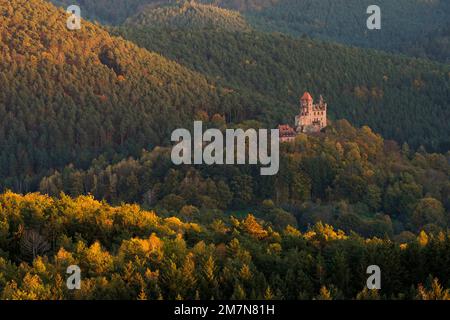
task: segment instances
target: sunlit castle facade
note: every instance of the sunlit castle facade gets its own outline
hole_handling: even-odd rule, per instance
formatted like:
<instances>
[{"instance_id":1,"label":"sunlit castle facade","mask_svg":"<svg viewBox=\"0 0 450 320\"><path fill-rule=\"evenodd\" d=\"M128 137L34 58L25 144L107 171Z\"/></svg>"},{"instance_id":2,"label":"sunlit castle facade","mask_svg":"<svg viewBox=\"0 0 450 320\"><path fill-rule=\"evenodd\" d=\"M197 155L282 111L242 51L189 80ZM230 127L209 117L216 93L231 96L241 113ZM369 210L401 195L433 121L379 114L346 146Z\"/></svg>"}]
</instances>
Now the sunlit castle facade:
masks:
<instances>
[{"instance_id":1,"label":"sunlit castle facade","mask_svg":"<svg viewBox=\"0 0 450 320\"><path fill-rule=\"evenodd\" d=\"M327 104L320 95L319 102L315 104L312 97L309 92L305 92L300 100L300 114L295 117L295 126L293 129L289 124L278 125L280 141L283 142L293 141L299 133L314 133L320 131L327 126Z\"/></svg>"}]
</instances>

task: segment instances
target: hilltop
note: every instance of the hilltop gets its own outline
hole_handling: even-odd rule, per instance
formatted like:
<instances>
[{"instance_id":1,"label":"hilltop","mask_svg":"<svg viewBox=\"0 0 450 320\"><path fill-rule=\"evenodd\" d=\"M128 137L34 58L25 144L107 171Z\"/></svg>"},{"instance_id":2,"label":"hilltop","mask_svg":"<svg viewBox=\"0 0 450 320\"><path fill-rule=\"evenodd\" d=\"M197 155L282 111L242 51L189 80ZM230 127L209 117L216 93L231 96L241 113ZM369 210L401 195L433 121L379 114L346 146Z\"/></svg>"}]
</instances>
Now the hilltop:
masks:
<instances>
[{"instance_id":1,"label":"hilltop","mask_svg":"<svg viewBox=\"0 0 450 320\"><path fill-rule=\"evenodd\" d=\"M89 164L93 158L104 152L109 157L139 154L142 148L167 143L173 129L193 118L197 111L222 114L226 111L238 117L255 117L265 104L271 104L270 99L263 99L250 94L244 97L236 90L216 86L204 76L157 54L138 47L134 44L121 38L112 36L100 26L84 21L81 30L70 31L66 27L67 14L43 0L15 0L0 3L2 32L0 38L0 49L2 56L0 67L0 186L8 186L17 190L29 190L33 188L34 176L48 169L60 167L70 163L78 165Z\"/></svg>"},{"instance_id":2,"label":"hilltop","mask_svg":"<svg viewBox=\"0 0 450 320\"><path fill-rule=\"evenodd\" d=\"M82 17L83 17L92 21L98 21L104 24L121 24L128 18L139 12L140 9L145 6L151 4L159 5L168 3L172 0L97 0L93 1L85 0L79 0L75 2L82 7ZM75 3L71 0L49 0L54 4L66 8Z\"/></svg>"},{"instance_id":3,"label":"hilltop","mask_svg":"<svg viewBox=\"0 0 450 320\"><path fill-rule=\"evenodd\" d=\"M133 26L176 29L206 29L204 30L220 29L230 31L248 31L250 28L246 21L237 11L227 10L211 5L206 5L194 2L187 1L183 3L158 7L150 6L141 10L138 14L126 20L125 26Z\"/></svg>"},{"instance_id":4,"label":"hilltop","mask_svg":"<svg viewBox=\"0 0 450 320\"><path fill-rule=\"evenodd\" d=\"M271 222L275 230L283 229L288 225L305 227L318 221L324 222L349 232L356 232L365 236L390 237L418 232L422 229L433 232L443 230L450 224L450 154L429 154L423 151L414 152L405 144L401 148L393 141L385 140L367 127L355 128L344 119L330 123L320 134L311 135L299 134L292 143L281 144L280 152L280 170L276 176L261 176L259 166L243 165L191 166L177 166L172 163L169 148L156 148L150 151L144 151L139 158L129 158L113 163L101 158L95 160L89 169L83 170L69 166L43 179L40 185L40 192L56 196L63 192L75 197L84 194L91 194L110 203L138 203L156 210L185 217L204 224L224 216L229 212L251 212L257 216ZM204 125L210 127L218 127L218 119L214 117ZM222 122L222 129L234 127ZM252 126L261 125L253 121ZM238 127L246 127L244 122Z\"/></svg>"},{"instance_id":5,"label":"hilltop","mask_svg":"<svg viewBox=\"0 0 450 320\"><path fill-rule=\"evenodd\" d=\"M261 31L280 32L298 37L306 36L355 46L373 48L403 53L413 56L427 58L448 63L450 55L450 37L448 19L450 12L450 2L442 0L425 1L421 0L381 0L376 3L381 8L382 16L382 30L369 31L366 26L366 20L368 16L366 12L368 6L374 4L369 0L212 0L199 0L198 2L229 9L238 10L252 27ZM126 19L138 14L145 8L179 3L175 0L104 0L90 1L80 0L83 10L83 16L93 20L98 20L104 23L118 25L123 23ZM50 0L65 7L72 4L72 0Z\"/></svg>"},{"instance_id":6,"label":"hilltop","mask_svg":"<svg viewBox=\"0 0 450 320\"><path fill-rule=\"evenodd\" d=\"M94 1L78 0L77 2L83 9L83 16L91 20L97 20L103 23L118 25L123 23L126 19L138 14L143 10L169 5L173 5L177 6L181 3L190 3L195 1L189 0L116 0L98 0ZM257 11L271 6L281 0L197 0L196 4L210 4L216 7L231 9L243 12L255 10ZM53 4L66 7L75 3L71 0L50 0ZM215 15L219 12L216 10Z\"/></svg>"},{"instance_id":7,"label":"hilltop","mask_svg":"<svg viewBox=\"0 0 450 320\"><path fill-rule=\"evenodd\" d=\"M346 118L356 125L369 124L374 130L400 142L407 141L415 148L424 143L429 149L448 150L448 103L449 67L430 62L313 41L255 32L228 32L224 30L200 31L168 30L143 27L128 27L114 31L148 50L112 35L100 26L84 21L82 30L70 31L66 28L66 14L45 1L37 0L29 1L16 0L2 4L1 24L5 26L0 39L0 48L4 54L0 66L0 110L1 136L0 167L1 186L24 191L37 189L38 176L71 163L86 168L94 158L102 154L109 159L119 159L130 155L138 156L142 149L167 144L172 129L184 125L203 112L211 116L217 113L225 117L227 122L258 120L266 126L274 127L279 123L287 123L298 110L298 93L308 89L315 97L322 93L330 103L331 118Z\"/></svg>"},{"instance_id":8,"label":"hilltop","mask_svg":"<svg viewBox=\"0 0 450 320\"><path fill-rule=\"evenodd\" d=\"M201 2L206 3L211 3L218 6L232 9L237 10L241 12L258 11L273 6L282 1L283 0L200 0Z\"/></svg>"}]
</instances>

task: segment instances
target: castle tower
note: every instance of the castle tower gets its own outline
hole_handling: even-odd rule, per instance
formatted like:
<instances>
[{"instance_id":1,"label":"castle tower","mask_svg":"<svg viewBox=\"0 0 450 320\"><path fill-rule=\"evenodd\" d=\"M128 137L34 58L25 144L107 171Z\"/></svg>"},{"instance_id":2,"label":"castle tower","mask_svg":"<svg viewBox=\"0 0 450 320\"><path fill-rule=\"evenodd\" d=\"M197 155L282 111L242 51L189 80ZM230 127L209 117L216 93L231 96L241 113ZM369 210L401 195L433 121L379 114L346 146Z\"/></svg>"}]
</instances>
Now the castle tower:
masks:
<instances>
[{"instance_id":1,"label":"castle tower","mask_svg":"<svg viewBox=\"0 0 450 320\"><path fill-rule=\"evenodd\" d=\"M312 111L313 103L313 99L309 92L305 92L301 98L300 100L301 110L301 114L307 114Z\"/></svg>"},{"instance_id":2,"label":"castle tower","mask_svg":"<svg viewBox=\"0 0 450 320\"><path fill-rule=\"evenodd\" d=\"M327 126L327 105L324 101L321 95L319 99L319 103L315 104L314 103L312 96L306 91L300 99L300 113L295 119L296 132L318 132L322 129Z\"/></svg>"}]
</instances>

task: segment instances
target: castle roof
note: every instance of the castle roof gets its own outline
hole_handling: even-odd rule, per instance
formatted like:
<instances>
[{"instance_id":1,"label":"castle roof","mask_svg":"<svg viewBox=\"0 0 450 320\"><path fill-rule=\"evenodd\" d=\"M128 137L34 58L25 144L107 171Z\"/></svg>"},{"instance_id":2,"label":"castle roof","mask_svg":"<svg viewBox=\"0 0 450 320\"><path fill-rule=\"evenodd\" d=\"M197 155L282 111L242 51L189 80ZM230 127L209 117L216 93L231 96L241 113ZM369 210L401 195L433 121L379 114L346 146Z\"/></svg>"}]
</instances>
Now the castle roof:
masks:
<instances>
[{"instance_id":1,"label":"castle roof","mask_svg":"<svg viewBox=\"0 0 450 320\"><path fill-rule=\"evenodd\" d=\"M313 99L309 92L305 92L301 98L300 100L313 101Z\"/></svg>"},{"instance_id":2,"label":"castle roof","mask_svg":"<svg viewBox=\"0 0 450 320\"><path fill-rule=\"evenodd\" d=\"M295 131L290 125L284 124L278 126L279 132L280 137L291 137L296 135Z\"/></svg>"}]
</instances>

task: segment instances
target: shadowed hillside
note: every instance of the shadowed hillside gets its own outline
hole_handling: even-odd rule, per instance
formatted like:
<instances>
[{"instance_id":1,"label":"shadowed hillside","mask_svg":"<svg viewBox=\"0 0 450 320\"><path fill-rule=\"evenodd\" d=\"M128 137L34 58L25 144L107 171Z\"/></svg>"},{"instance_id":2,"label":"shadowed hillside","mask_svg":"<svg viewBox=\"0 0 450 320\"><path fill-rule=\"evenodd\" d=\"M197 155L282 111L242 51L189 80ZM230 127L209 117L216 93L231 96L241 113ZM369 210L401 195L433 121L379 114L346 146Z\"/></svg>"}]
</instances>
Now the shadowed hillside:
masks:
<instances>
[{"instance_id":1,"label":"shadowed hillside","mask_svg":"<svg viewBox=\"0 0 450 320\"><path fill-rule=\"evenodd\" d=\"M128 19L124 24L128 26L134 26L161 27L177 29L204 29L208 30L215 29L221 29L229 31L245 31L250 29L244 18L237 12L220 8L210 5L205 5L192 2L186 2L181 4L158 7L149 6L141 11L136 15Z\"/></svg>"},{"instance_id":2,"label":"shadowed hillside","mask_svg":"<svg viewBox=\"0 0 450 320\"><path fill-rule=\"evenodd\" d=\"M298 99L301 92L308 90L317 98L322 93L329 103L329 111L332 118L344 118L356 125L368 125L388 139L394 139L401 143L406 141L416 148L423 144L430 150L448 151L450 144L450 130L447 120L450 116L449 100L450 66L423 60L388 54L376 51L329 44L309 39L295 39L284 35L253 32L200 31L179 29L168 29L134 26L116 29L119 34L143 47L153 50L211 77L226 86L231 86L268 96L294 108L277 109L276 117L269 117L269 125L275 126L280 121L291 121L298 110Z\"/></svg>"},{"instance_id":3,"label":"shadowed hillside","mask_svg":"<svg viewBox=\"0 0 450 320\"><path fill-rule=\"evenodd\" d=\"M450 33L448 32L450 12L450 2L446 0L380 0L375 3L369 0L280 0L274 5L255 12L248 12L247 18L258 28L262 30L282 32L297 36L306 35L313 37L356 46L374 48L434 59L449 63L450 41ZM368 5L377 4L381 10L381 30L371 31L366 28L366 21L369 16L366 12Z\"/></svg>"},{"instance_id":4,"label":"shadowed hillside","mask_svg":"<svg viewBox=\"0 0 450 320\"><path fill-rule=\"evenodd\" d=\"M79 165L87 164L102 152L110 157L139 154L142 148L167 143L173 129L192 119L197 111L226 114L235 119L257 116L257 110L267 104L271 104L270 99L262 99L249 94L247 99L234 90L217 87L203 76L159 55L140 48L125 40L111 36L99 26L83 21L81 30L69 31L66 27L67 15L49 3L39 0L16 0L0 3L0 24L2 28L0 35L0 49L2 55L0 69L0 186L8 186L18 190L30 190L35 174L71 163Z\"/></svg>"}]
</instances>

